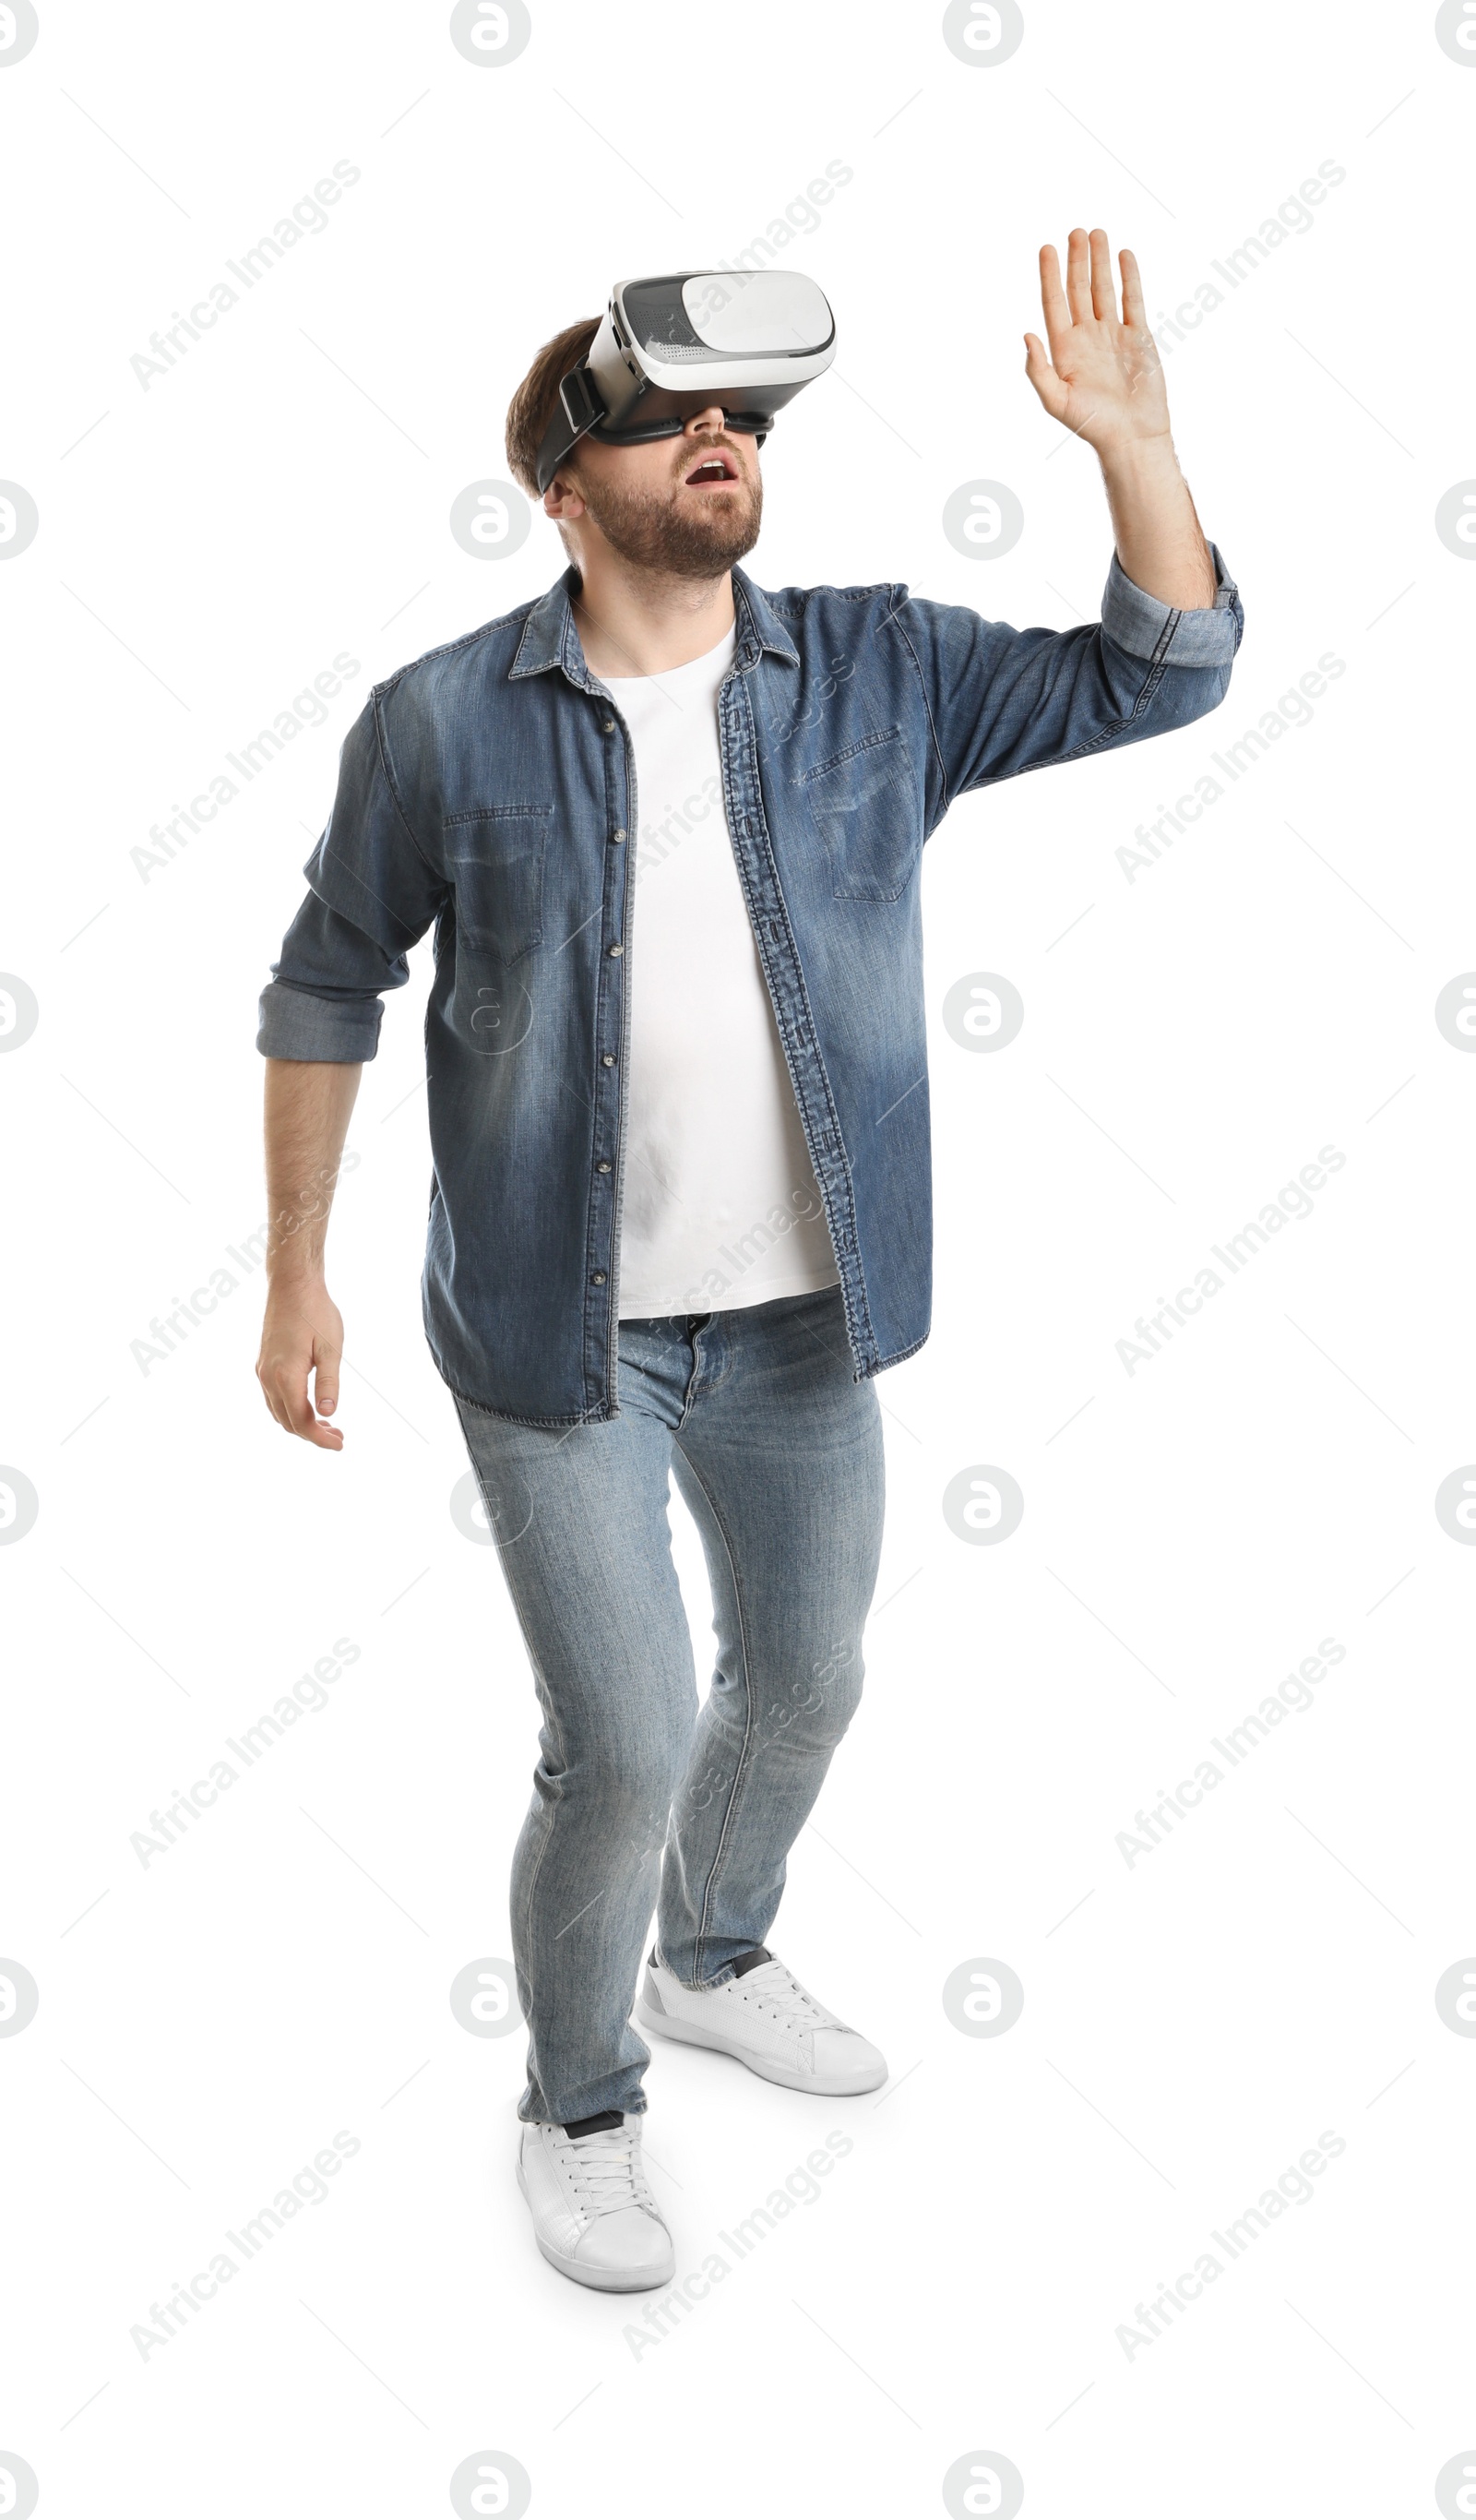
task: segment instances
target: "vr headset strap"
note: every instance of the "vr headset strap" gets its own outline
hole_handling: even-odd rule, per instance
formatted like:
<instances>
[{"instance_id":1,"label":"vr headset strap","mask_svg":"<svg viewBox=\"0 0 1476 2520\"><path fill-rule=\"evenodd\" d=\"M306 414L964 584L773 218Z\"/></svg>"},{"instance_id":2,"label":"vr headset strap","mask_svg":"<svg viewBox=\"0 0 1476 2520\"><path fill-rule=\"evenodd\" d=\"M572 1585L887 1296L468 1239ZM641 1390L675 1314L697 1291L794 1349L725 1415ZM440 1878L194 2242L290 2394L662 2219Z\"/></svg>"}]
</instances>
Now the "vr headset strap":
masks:
<instances>
[{"instance_id":1,"label":"vr headset strap","mask_svg":"<svg viewBox=\"0 0 1476 2520\"><path fill-rule=\"evenodd\" d=\"M581 437L604 417L606 407L589 368L581 366L564 378L559 384L559 403L540 443L536 471L540 493L547 488L558 468Z\"/></svg>"},{"instance_id":2,"label":"vr headset strap","mask_svg":"<svg viewBox=\"0 0 1476 2520\"><path fill-rule=\"evenodd\" d=\"M634 444L681 433L686 424L680 415L615 429L604 426L606 406L589 368L581 366L560 382L559 405L539 446L536 472L540 493L547 489L559 467L583 435L591 432L604 441L616 444ZM773 414L724 409L725 425L732 429L756 435L761 447L773 424Z\"/></svg>"}]
</instances>

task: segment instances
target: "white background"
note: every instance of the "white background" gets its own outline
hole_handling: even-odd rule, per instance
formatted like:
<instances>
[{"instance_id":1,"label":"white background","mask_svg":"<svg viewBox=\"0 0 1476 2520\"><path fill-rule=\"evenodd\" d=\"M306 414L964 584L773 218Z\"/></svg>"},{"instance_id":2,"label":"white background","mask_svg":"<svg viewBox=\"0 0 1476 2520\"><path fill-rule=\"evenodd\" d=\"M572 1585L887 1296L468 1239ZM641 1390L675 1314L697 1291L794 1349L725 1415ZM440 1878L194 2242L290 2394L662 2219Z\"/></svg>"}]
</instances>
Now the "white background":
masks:
<instances>
[{"instance_id":1,"label":"white background","mask_svg":"<svg viewBox=\"0 0 1476 2520\"><path fill-rule=\"evenodd\" d=\"M937 7L537 5L520 59L473 67L435 7L107 8L77 0L0 77L10 384L0 470L37 502L36 539L0 570L13 840L1 963L39 1002L34 1035L4 1058L12 1336L0 1453L37 1491L35 1527L7 1549L4 1952L38 1984L36 2019L0 2046L8 2191L0 2446L33 2468L50 2514L441 2513L459 2462L500 2449L532 2478L534 2514L942 2512L944 2472L980 2449L1015 2463L1030 2513L1434 2513L1436 2472L1471 2444L1472 2045L1437 2016L1435 1981L1476 1947L1470 1841L1470 1554L1435 1519L1436 1486L1476 1455L1469 1287L1471 1061L1436 1029L1436 993L1476 961L1467 789L1470 566L1435 535L1436 501L1475 470L1467 353L1471 73L1436 43L1431 9L1032 5L1012 60L973 68L944 45ZM501 415L535 347L628 274L734 257L836 158L853 178L782 259L818 277L837 310L839 360L770 440L760 584L892 580L1022 625L1095 618L1110 544L1095 459L1046 419L1022 376L1039 244L1096 221L1140 253L1152 309L1175 307L1329 158L1346 180L1167 361L1181 458L1248 611L1228 703L1184 733L960 803L926 860L938 1251L932 1341L883 1382L891 1509L862 1712L793 1860L777 1948L893 2062L883 2094L814 2104L701 2054L662 2048L649 2076L654 2176L686 2273L835 2127L854 2149L679 2328L634 2352L631 2305L580 2293L541 2264L511 2174L521 2040L469 2037L447 2003L456 1971L507 1949L506 1874L534 1755L535 1701L494 1556L451 1521L466 1454L419 1327L427 1159L420 1030L428 942L366 1074L329 1250L348 1336L340 1459L285 1440L252 1380L260 1273L145 1373L131 1344L262 1222L255 1005L332 795L336 748L373 679L542 590L563 562L541 517L515 556L473 560L447 530L456 493L505 470ZM129 361L342 158L361 170L327 221L146 391ZM342 1637L360 1659L171 1851L142 1866L129 1838ZM142 2359L129 2333L341 2129L360 2151L185 2330ZM1170 1346L1129 1375L1116 1345L1328 1144L1345 1165ZM1347 671L1169 854L1130 881L1115 854L1329 651ZM1346 1658L1161 1845L1129 1867L1116 1838L1327 1637ZM359 676L179 857L143 878L130 854L342 652ZM1159 2339L1128 2356L1115 2331L1328 2130L1346 2150ZM1026 529L1007 557L971 562L940 530L947 495L981 475L1014 488ZM1003 973L1026 1004L1018 1040L976 1057L943 1029L943 996L965 973ZM967 1546L942 1517L947 1481L977 1463L1007 1468L1026 1507L1007 1544ZM1018 1973L1025 2010L1004 2037L962 2036L943 2012L944 1979L983 1956ZM705 1650L699 1552L674 1506L679 1557Z\"/></svg>"}]
</instances>

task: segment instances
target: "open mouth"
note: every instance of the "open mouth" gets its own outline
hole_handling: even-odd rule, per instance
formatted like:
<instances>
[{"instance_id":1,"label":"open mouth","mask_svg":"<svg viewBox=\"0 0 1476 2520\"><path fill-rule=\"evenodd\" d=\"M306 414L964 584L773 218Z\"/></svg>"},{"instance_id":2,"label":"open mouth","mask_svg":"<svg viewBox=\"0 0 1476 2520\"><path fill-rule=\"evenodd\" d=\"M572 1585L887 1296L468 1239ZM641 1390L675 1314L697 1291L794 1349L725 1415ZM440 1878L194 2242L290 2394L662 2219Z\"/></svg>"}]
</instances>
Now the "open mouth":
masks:
<instances>
[{"instance_id":1,"label":"open mouth","mask_svg":"<svg viewBox=\"0 0 1476 2520\"><path fill-rule=\"evenodd\" d=\"M736 462L732 456L721 450L697 462L685 477L685 486L709 487L737 481L740 478Z\"/></svg>"}]
</instances>

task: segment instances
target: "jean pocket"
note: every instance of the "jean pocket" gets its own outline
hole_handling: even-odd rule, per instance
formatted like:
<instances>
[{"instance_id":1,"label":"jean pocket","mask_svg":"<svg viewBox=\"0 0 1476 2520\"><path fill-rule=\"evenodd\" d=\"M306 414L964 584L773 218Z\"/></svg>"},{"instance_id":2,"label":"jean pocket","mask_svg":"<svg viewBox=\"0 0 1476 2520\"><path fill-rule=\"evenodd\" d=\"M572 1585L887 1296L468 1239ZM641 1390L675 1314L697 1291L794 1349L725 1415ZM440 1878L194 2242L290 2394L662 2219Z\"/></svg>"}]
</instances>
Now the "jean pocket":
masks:
<instances>
[{"instance_id":1,"label":"jean pocket","mask_svg":"<svg viewBox=\"0 0 1476 2520\"><path fill-rule=\"evenodd\" d=\"M839 754L804 772L794 785L828 856L834 898L893 902L900 896L915 871L922 840L921 823L910 753L903 731L894 727L863 737Z\"/></svg>"},{"instance_id":2,"label":"jean pocket","mask_svg":"<svg viewBox=\"0 0 1476 2520\"><path fill-rule=\"evenodd\" d=\"M513 804L493 806L447 817L443 825L447 869L455 890L455 917L458 935L472 953L509 966L542 941L544 866L553 805Z\"/></svg>"}]
</instances>

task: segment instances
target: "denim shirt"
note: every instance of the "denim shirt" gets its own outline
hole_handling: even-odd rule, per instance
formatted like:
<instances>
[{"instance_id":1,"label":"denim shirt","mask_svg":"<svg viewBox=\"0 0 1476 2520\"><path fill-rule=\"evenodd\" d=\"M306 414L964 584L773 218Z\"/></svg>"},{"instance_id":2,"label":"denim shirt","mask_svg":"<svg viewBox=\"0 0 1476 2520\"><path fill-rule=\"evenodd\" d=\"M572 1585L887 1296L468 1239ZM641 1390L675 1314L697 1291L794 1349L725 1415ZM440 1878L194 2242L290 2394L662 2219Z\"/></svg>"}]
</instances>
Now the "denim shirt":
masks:
<instances>
[{"instance_id":1,"label":"denim shirt","mask_svg":"<svg viewBox=\"0 0 1476 2520\"><path fill-rule=\"evenodd\" d=\"M357 1062L376 1056L383 991L408 980L407 951L435 923L435 972L425 1020L433 1173L424 1288L425 1330L439 1372L464 1401L519 1421L559 1426L616 1416L620 1218L629 1126L627 1073L640 941L628 834L640 828L634 751L617 700L586 664L571 606L572 568L544 596L406 666L375 689L343 745L332 817L305 870L310 887L263 995L258 1049L273 1058ZM929 1333L931 1283L930 1147L919 902L921 850L957 796L1013 775L1183 727L1220 703L1243 624L1238 596L1218 556L1214 607L1180 611L1139 590L1113 559L1099 625L1020 631L893 586L761 590L735 568L736 652L717 700L727 828L837 1263L856 1380L917 1352Z\"/></svg>"}]
</instances>

